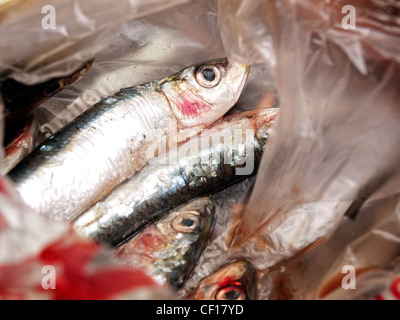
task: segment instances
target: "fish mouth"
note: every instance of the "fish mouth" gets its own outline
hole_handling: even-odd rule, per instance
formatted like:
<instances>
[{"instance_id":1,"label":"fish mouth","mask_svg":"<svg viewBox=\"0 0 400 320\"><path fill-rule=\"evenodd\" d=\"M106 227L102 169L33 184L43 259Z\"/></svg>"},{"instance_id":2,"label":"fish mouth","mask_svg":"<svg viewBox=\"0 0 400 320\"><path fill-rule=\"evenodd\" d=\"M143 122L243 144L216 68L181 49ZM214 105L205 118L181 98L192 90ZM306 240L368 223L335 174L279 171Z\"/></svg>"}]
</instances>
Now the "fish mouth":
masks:
<instances>
[{"instance_id":1,"label":"fish mouth","mask_svg":"<svg viewBox=\"0 0 400 320\"><path fill-rule=\"evenodd\" d=\"M255 299L256 291L257 272L252 263L247 260L239 260L226 264L225 264L217 271L208 277L204 279L194 293L194 298L218 299L216 300L223 298L220 293L224 294L237 290L236 292L240 292L243 294L233 299L244 300L251 300ZM225 300L230 300L229 298ZM210 288L214 287L214 289Z\"/></svg>"},{"instance_id":2,"label":"fish mouth","mask_svg":"<svg viewBox=\"0 0 400 320\"><path fill-rule=\"evenodd\" d=\"M214 299L219 299L219 296L225 291L231 291L235 292L235 289L239 290L242 294L234 299L243 300L253 300L255 296L256 269L254 267L250 262L246 260L241 260L233 263L227 266L223 270L227 272L224 274L224 278L219 282L214 294Z\"/></svg>"}]
</instances>

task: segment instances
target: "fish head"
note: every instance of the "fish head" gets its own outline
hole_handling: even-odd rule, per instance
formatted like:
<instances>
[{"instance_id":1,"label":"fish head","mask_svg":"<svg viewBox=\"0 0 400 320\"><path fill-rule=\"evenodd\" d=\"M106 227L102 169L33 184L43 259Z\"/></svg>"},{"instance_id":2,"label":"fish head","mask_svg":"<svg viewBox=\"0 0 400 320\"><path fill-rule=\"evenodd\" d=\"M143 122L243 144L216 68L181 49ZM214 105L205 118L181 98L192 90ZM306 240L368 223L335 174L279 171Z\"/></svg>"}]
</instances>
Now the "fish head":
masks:
<instances>
[{"instance_id":1,"label":"fish head","mask_svg":"<svg viewBox=\"0 0 400 320\"><path fill-rule=\"evenodd\" d=\"M160 84L163 92L169 101L172 111L180 124L184 127L192 127L199 126L203 128L208 126L223 116L236 102L241 94L249 72L250 67L247 65L229 62L226 58L207 61L201 64L195 65L188 67L168 78L161 80Z\"/></svg>"},{"instance_id":2,"label":"fish head","mask_svg":"<svg viewBox=\"0 0 400 320\"><path fill-rule=\"evenodd\" d=\"M186 238L187 241L191 242L195 239L199 238L199 236L208 233L212 225L214 219L215 205L214 201L209 197L202 197L194 200L172 212L163 219L157 222L158 229L169 239L179 239Z\"/></svg>"},{"instance_id":3,"label":"fish head","mask_svg":"<svg viewBox=\"0 0 400 320\"><path fill-rule=\"evenodd\" d=\"M149 272L155 280L162 284L168 283L175 288L179 288L190 274L202 252L206 244L214 223L215 215L215 202L209 197L202 197L194 200L171 212L156 222L147 227L126 243L114 251L115 256L129 265L140 268Z\"/></svg>"},{"instance_id":4,"label":"fish head","mask_svg":"<svg viewBox=\"0 0 400 320\"><path fill-rule=\"evenodd\" d=\"M168 275L169 283L176 287L180 287L188 276L190 272L193 268L201 254L210 235L215 218L215 204L210 197L203 197L194 200L174 211L157 223L157 228L166 240L168 244L168 251L164 257L163 264L174 265Z\"/></svg>"},{"instance_id":5,"label":"fish head","mask_svg":"<svg viewBox=\"0 0 400 320\"><path fill-rule=\"evenodd\" d=\"M251 300L255 298L256 282L256 271L253 265L249 261L241 260L228 265L220 269L200 282L192 295L192 298L198 300Z\"/></svg>"}]
</instances>

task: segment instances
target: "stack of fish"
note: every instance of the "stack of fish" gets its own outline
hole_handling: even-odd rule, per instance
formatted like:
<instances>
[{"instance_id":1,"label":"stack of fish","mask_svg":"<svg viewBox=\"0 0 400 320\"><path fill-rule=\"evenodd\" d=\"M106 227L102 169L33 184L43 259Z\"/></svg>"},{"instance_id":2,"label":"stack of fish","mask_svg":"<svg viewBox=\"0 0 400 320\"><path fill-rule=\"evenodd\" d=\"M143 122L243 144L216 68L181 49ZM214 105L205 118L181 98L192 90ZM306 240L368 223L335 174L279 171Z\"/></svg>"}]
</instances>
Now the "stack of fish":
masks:
<instances>
[{"instance_id":1,"label":"stack of fish","mask_svg":"<svg viewBox=\"0 0 400 320\"><path fill-rule=\"evenodd\" d=\"M111 255L128 266L142 269L161 284L179 289L190 275L209 239L218 213L213 200L213 194L226 187L256 173L273 122L278 113L276 108L258 109L223 117L237 101L246 82L250 66L231 63L224 57L188 67L170 77L133 87L126 88L96 104L54 135L42 143L8 173L21 197L33 211L51 221L69 221L78 234L109 246ZM249 261L238 261L223 268L201 282L195 292L186 297L197 299L255 299L256 271Z\"/></svg>"}]
</instances>

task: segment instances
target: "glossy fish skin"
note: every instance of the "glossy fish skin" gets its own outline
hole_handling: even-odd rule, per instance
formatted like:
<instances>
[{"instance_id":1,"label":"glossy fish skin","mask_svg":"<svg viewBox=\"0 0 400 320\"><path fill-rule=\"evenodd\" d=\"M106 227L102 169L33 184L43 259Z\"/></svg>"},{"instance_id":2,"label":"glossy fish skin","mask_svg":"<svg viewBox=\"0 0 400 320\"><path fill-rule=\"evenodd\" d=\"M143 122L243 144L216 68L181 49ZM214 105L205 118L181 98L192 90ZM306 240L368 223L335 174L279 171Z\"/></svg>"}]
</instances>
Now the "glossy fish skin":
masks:
<instances>
[{"instance_id":1,"label":"glossy fish skin","mask_svg":"<svg viewBox=\"0 0 400 320\"><path fill-rule=\"evenodd\" d=\"M16 167L9 175L14 182L17 190L25 201L34 211L50 220L71 220L106 195L116 186L142 168L147 162L147 148L157 141L166 140L172 128L179 128L179 139L185 139L213 123L233 106L240 94L246 80L249 69L246 65L230 63L225 59L218 59L189 67L168 78L133 87L123 89L95 105L42 144ZM201 79L197 71L207 66L219 74L219 82L210 87L205 87L197 83ZM176 99L181 94L182 99Z\"/></svg>"},{"instance_id":2,"label":"glossy fish skin","mask_svg":"<svg viewBox=\"0 0 400 320\"><path fill-rule=\"evenodd\" d=\"M215 217L215 203L208 197L205 197L196 199L166 215L165 217L147 227L134 237L114 251L114 255L128 266L145 271L161 284L168 283L177 289L182 285L194 267L204 248L207 242L213 226Z\"/></svg>"},{"instance_id":3,"label":"glossy fish skin","mask_svg":"<svg viewBox=\"0 0 400 320\"><path fill-rule=\"evenodd\" d=\"M132 236L151 221L160 217L167 212L199 196L206 195L216 191L246 177L246 175L238 175L236 170L243 167L243 159L238 151L250 149L254 155L252 159L254 168L250 174L255 174L263 152L273 120L278 112L276 108L239 113L221 120L208 130L203 131L202 134L181 145L178 149L178 156L176 160L171 162L165 161L170 153L163 154L156 158L135 175L118 186L108 195L73 221L73 226L76 231L83 236L115 246ZM245 137L241 135L239 141L220 140L216 143L199 147L201 140L218 136L224 132L232 133L236 130L243 131L250 128L251 135ZM194 151L184 155L184 150L193 147ZM231 157L224 159L225 155L230 153Z\"/></svg>"},{"instance_id":4,"label":"glossy fish skin","mask_svg":"<svg viewBox=\"0 0 400 320\"><path fill-rule=\"evenodd\" d=\"M253 265L247 260L241 260L228 265L220 269L208 277L201 280L199 284L192 294L187 297L195 300L254 300L256 296L257 272Z\"/></svg>"}]
</instances>

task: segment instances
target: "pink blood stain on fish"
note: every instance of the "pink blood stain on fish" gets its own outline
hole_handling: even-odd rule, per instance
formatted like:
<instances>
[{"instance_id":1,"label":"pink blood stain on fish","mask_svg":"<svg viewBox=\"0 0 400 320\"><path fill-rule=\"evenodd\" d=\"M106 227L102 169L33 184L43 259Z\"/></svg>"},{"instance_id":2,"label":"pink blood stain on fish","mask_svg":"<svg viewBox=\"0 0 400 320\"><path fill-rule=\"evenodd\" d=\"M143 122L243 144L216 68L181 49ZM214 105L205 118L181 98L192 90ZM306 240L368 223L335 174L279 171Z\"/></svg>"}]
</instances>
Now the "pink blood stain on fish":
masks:
<instances>
[{"instance_id":1,"label":"pink blood stain on fish","mask_svg":"<svg viewBox=\"0 0 400 320\"><path fill-rule=\"evenodd\" d=\"M194 97L188 94L184 94L180 100L179 103L179 108L182 114L187 117L194 117L211 110L211 107L206 103L201 100Z\"/></svg>"},{"instance_id":2,"label":"pink blood stain on fish","mask_svg":"<svg viewBox=\"0 0 400 320\"><path fill-rule=\"evenodd\" d=\"M147 253L151 253L156 250L158 250L163 247L164 247L165 243L165 240L161 237L155 234L148 233L143 235L140 240L142 240L140 242L145 249Z\"/></svg>"},{"instance_id":3,"label":"pink blood stain on fish","mask_svg":"<svg viewBox=\"0 0 400 320\"><path fill-rule=\"evenodd\" d=\"M225 277L225 278L221 280L218 284L218 288L222 288L230 286L241 286L242 284L241 282L234 278L230 277Z\"/></svg>"},{"instance_id":4,"label":"pink blood stain on fish","mask_svg":"<svg viewBox=\"0 0 400 320\"><path fill-rule=\"evenodd\" d=\"M166 240L161 236L156 234L151 230L143 232L144 233L115 252L116 256L117 256L123 259L128 258L129 259L131 255L137 254L144 257L151 258L153 253L159 251L165 247Z\"/></svg>"}]
</instances>

